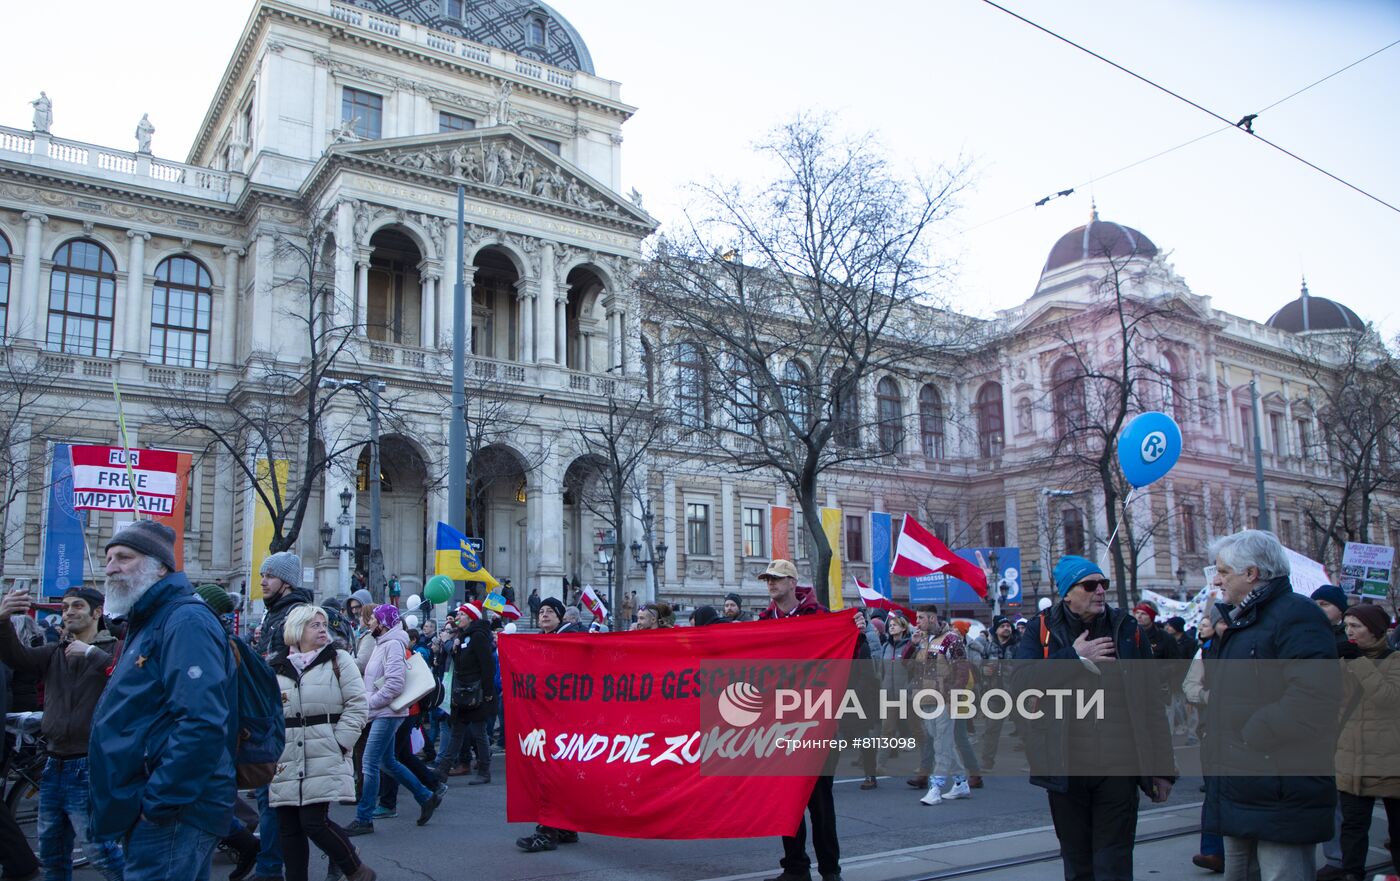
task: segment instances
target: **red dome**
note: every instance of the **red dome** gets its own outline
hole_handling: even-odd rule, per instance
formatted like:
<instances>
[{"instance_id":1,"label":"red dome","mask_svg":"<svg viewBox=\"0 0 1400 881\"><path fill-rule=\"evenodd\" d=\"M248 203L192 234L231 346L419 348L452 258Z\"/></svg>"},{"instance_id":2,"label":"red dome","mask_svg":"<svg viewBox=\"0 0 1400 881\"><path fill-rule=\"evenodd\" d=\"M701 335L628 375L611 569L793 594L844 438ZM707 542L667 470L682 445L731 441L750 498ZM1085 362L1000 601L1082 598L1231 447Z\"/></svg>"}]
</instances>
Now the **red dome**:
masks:
<instances>
[{"instance_id":1,"label":"red dome","mask_svg":"<svg viewBox=\"0 0 1400 881\"><path fill-rule=\"evenodd\" d=\"M1123 259L1138 256L1150 259L1159 252L1151 240L1138 230L1113 222L1100 221L1095 210L1089 224L1075 229L1062 236L1053 247L1042 271L1042 275L1073 263L1087 260L1111 258Z\"/></svg>"}]
</instances>

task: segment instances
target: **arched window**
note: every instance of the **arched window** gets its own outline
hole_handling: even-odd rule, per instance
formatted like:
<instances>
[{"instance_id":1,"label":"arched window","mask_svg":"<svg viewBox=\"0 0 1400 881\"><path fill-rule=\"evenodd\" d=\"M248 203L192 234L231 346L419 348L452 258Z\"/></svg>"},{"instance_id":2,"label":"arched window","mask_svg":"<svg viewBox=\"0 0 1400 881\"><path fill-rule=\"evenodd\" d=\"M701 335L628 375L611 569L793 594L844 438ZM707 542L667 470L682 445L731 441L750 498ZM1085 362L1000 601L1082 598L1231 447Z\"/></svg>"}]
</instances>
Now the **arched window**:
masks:
<instances>
[{"instance_id":1,"label":"arched window","mask_svg":"<svg viewBox=\"0 0 1400 881\"><path fill-rule=\"evenodd\" d=\"M944 416L943 401L937 388L930 384L925 384L919 392L919 410L921 445L925 457L931 460L943 459L945 455Z\"/></svg>"},{"instance_id":2,"label":"arched window","mask_svg":"<svg viewBox=\"0 0 1400 881\"><path fill-rule=\"evenodd\" d=\"M1186 379L1175 356L1170 353L1163 353L1162 368L1164 373L1163 382L1164 411L1170 413L1179 423L1185 421L1187 400L1186 393Z\"/></svg>"},{"instance_id":3,"label":"arched window","mask_svg":"<svg viewBox=\"0 0 1400 881\"><path fill-rule=\"evenodd\" d=\"M47 345L51 350L96 357L111 357L116 278L115 262L110 253L96 242L80 239L65 243L55 251L52 268L47 333Z\"/></svg>"},{"instance_id":4,"label":"arched window","mask_svg":"<svg viewBox=\"0 0 1400 881\"><path fill-rule=\"evenodd\" d=\"M877 414L879 422L879 440L881 450L888 453L902 453L904 431L903 426L902 401L899 386L893 378L885 377L880 380L876 389Z\"/></svg>"},{"instance_id":5,"label":"arched window","mask_svg":"<svg viewBox=\"0 0 1400 881\"><path fill-rule=\"evenodd\" d=\"M1082 556L1085 552L1085 526L1083 516L1078 508L1066 507L1061 510L1063 550L1064 554Z\"/></svg>"},{"instance_id":6,"label":"arched window","mask_svg":"<svg viewBox=\"0 0 1400 881\"><path fill-rule=\"evenodd\" d=\"M996 382L987 382L981 386L977 394L975 407L976 411L980 452L982 457L987 458L1001 455L1004 445L1004 411L1001 385Z\"/></svg>"},{"instance_id":7,"label":"arched window","mask_svg":"<svg viewBox=\"0 0 1400 881\"><path fill-rule=\"evenodd\" d=\"M707 374L703 354L698 345L687 341L677 347L676 363L677 383L676 404L678 411L678 419L681 424L692 427L701 427L708 423Z\"/></svg>"},{"instance_id":8,"label":"arched window","mask_svg":"<svg viewBox=\"0 0 1400 881\"><path fill-rule=\"evenodd\" d=\"M654 400L655 390L655 358L652 346L646 338L641 337L641 360L646 382L648 400Z\"/></svg>"},{"instance_id":9,"label":"arched window","mask_svg":"<svg viewBox=\"0 0 1400 881\"><path fill-rule=\"evenodd\" d=\"M833 375L830 400L832 408L833 436L836 443L841 446L851 448L859 446L860 442L859 419L859 404L854 381L849 370L842 368Z\"/></svg>"},{"instance_id":10,"label":"arched window","mask_svg":"<svg viewBox=\"0 0 1400 881\"><path fill-rule=\"evenodd\" d=\"M11 271L11 245L4 235L0 233L0 338L6 337L7 331L8 305Z\"/></svg>"},{"instance_id":11,"label":"arched window","mask_svg":"<svg viewBox=\"0 0 1400 881\"><path fill-rule=\"evenodd\" d=\"M152 294L151 333L149 359L157 363L199 368L208 367L212 292L212 282L209 272L201 263L191 257L177 256L165 259L157 266Z\"/></svg>"},{"instance_id":12,"label":"arched window","mask_svg":"<svg viewBox=\"0 0 1400 881\"><path fill-rule=\"evenodd\" d=\"M546 44L546 25L542 16L533 15L528 18L526 26L526 44L533 48L544 48Z\"/></svg>"},{"instance_id":13,"label":"arched window","mask_svg":"<svg viewBox=\"0 0 1400 881\"><path fill-rule=\"evenodd\" d=\"M1066 357L1057 362L1052 370L1051 378L1052 386L1052 404L1055 428L1058 437L1064 438L1082 429L1086 423L1086 409L1083 373L1078 363L1072 358Z\"/></svg>"},{"instance_id":14,"label":"arched window","mask_svg":"<svg viewBox=\"0 0 1400 881\"><path fill-rule=\"evenodd\" d=\"M811 417L811 399L810 372L804 364L795 360L790 360L784 365L782 380L782 393L785 407L792 421L804 433L810 429Z\"/></svg>"},{"instance_id":15,"label":"arched window","mask_svg":"<svg viewBox=\"0 0 1400 881\"><path fill-rule=\"evenodd\" d=\"M755 381L753 372L747 362L739 354L730 354L727 360L728 366L727 374L731 385L731 413L735 428L761 430L765 410L758 385Z\"/></svg>"}]
</instances>

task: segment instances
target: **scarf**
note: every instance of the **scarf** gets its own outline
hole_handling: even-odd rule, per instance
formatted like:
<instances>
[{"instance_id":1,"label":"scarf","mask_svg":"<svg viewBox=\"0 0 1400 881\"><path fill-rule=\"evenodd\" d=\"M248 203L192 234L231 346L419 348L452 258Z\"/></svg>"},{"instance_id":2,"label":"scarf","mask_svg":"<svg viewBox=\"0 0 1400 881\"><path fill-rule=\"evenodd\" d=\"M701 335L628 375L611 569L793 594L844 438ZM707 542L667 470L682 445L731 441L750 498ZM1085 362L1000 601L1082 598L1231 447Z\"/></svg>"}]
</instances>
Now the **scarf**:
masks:
<instances>
[{"instance_id":1,"label":"scarf","mask_svg":"<svg viewBox=\"0 0 1400 881\"><path fill-rule=\"evenodd\" d=\"M303 673L308 665L321 653L322 649L316 649L309 652L295 652L289 651L287 657L290 662L298 673Z\"/></svg>"}]
</instances>

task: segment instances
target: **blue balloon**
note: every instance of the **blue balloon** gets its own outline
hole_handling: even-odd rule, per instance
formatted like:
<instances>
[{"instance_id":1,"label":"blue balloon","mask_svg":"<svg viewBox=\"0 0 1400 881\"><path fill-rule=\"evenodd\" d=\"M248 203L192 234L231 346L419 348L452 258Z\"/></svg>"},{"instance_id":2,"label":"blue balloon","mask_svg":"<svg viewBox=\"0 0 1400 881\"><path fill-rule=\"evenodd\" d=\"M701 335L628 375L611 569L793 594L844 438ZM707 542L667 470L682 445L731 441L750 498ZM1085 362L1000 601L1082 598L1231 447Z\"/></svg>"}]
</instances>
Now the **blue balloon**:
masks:
<instances>
[{"instance_id":1,"label":"blue balloon","mask_svg":"<svg viewBox=\"0 0 1400 881\"><path fill-rule=\"evenodd\" d=\"M1179 460L1182 450L1182 434L1174 419L1165 413L1154 411L1141 414L1131 420L1120 436L1117 451L1120 465L1129 483L1135 488L1147 486L1166 475Z\"/></svg>"}]
</instances>

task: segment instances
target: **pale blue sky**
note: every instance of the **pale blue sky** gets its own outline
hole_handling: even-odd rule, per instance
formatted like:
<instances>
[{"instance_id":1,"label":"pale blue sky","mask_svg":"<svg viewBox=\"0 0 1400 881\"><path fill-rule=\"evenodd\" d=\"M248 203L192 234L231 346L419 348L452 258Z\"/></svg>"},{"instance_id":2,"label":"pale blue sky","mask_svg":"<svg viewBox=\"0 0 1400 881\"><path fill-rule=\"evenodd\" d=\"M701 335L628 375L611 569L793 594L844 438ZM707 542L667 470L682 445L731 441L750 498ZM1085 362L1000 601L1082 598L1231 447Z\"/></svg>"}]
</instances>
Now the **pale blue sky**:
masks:
<instances>
[{"instance_id":1,"label":"pale blue sky","mask_svg":"<svg viewBox=\"0 0 1400 881\"><path fill-rule=\"evenodd\" d=\"M831 2L827 0L712 0L703 4L609 0L558 0L552 4L584 35L600 75L622 82L624 99L640 108L625 129L624 190L635 185L661 220L676 216L689 180L742 176L753 166L748 146L774 124L803 109L835 111L850 129L875 129L899 160L926 165L963 155L976 162L976 187L964 196L959 232L940 243L962 266L950 304L979 315L1029 297L1049 249L1059 235L1086 221L1092 194L1103 218L1137 227L1167 251L1194 291L1212 296L1216 305L1260 322L1295 295L1303 272L1314 294L1343 300L1390 335L1400 330L1400 216L1235 131L1228 131L1034 209L1030 203L1221 127L1217 121L975 0ZM77 0L58 7L26 3L6 12L8 40L0 83L0 124L29 128L29 101L45 88L55 103L55 134L128 149L141 112L151 114L157 155L182 160L252 6L247 0L195 4L166 0L122 4ZM1007 0L1010 7L1231 118L1248 114L1400 38L1400 3L1377 0L1135 0ZM1400 49L1399 45L1259 117L1259 133L1400 206Z\"/></svg>"}]
</instances>

